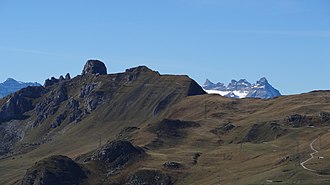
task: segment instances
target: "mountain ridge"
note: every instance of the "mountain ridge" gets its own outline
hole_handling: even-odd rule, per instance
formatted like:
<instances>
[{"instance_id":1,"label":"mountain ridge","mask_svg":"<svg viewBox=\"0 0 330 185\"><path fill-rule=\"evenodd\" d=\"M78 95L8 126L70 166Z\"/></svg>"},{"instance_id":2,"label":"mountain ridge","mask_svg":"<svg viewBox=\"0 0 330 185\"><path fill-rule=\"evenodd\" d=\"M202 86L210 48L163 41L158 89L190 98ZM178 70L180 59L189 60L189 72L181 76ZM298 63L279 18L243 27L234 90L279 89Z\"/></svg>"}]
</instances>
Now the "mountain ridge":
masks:
<instances>
[{"instance_id":1,"label":"mountain ridge","mask_svg":"<svg viewBox=\"0 0 330 185\"><path fill-rule=\"evenodd\" d=\"M253 84L249 82L245 79L240 79L239 81L233 80L226 86L224 83L219 82L215 84L208 79L207 78L205 82L202 86L204 90L211 94L219 94L226 97L233 98L258 98L267 99L276 97L281 96L281 93L271 85L265 77L261 77L257 82Z\"/></svg>"},{"instance_id":2,"label":"mountain ridge","mask_svg":"<svg viewBox=\"0 0 330 185\"><path fill-rule=\"evenodd\" d=\"M36 82L24 82L18 81L12 78L6 78L8 79L3 82L4 83L0 83L0 99L4 97L21 89L30 86L40 86L42 85Z\"/></svg>"}]
</instances>

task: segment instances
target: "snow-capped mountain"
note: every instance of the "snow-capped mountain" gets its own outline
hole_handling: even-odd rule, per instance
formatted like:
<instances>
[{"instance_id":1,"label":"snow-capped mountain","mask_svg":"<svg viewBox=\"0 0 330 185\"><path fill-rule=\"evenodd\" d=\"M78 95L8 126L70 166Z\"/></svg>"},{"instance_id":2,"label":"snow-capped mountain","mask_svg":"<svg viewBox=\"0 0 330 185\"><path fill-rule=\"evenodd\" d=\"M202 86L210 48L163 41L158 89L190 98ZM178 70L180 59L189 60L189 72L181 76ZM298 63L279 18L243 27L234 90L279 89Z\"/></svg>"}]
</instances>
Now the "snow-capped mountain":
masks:
<instances>
[{"instance_id":1,"label":"snow-capped mountain","mask_svg":"<svg viewBox=\"0 0 330 185\"><path fill-rule=\"evenodd\" d=\"M28 86L40 86L40 84L36 82L33 83L29 82L24 82L16 81L15 79L9 78L7 80L2 83L0 83L0 99L6 96L19 90Z\"/></svg>"},{"instance_id":2,"label":"snow-capped mountain","mask_svg":"<svg viewBox=\"0 0 330 185\"><path fill-rule=\"evenodd\" d=\"M226 97L235 98L259 98L266 99L273 98L279 96L281 96L280 92L271 85L269 84L268 80L264 77L263 77L254 84L252 84L245 79L240 79L239 81L233 80L226 86L224 85L226 84L220 83L221 82L215 84L211 82L211 81L207 79L203 86L202 86L207 93L212 94L219 94Z\"/></svg>"}]
</instances>

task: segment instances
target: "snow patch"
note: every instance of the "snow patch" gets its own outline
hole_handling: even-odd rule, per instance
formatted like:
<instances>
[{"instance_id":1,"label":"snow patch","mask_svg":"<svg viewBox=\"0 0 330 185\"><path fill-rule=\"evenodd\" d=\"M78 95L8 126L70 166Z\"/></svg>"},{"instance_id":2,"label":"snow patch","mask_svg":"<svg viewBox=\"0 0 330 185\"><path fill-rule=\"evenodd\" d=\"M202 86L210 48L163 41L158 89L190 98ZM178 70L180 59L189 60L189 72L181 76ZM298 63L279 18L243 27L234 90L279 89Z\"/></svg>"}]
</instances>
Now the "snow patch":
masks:
<instances>
[{"instance_id":1,"label":"snow patch","mask_svg":"<svg viewBox=\"0 0 330 185\"><path fill-rule=\"evenodd\" d=\"M209 94L218 94L222 96L225 96L231 93L235 94L234 95L239 97L240 98L245 98L249 92L247 91L237 91L239 90L233 91L228 91L212 90L205 90L204 88L204 92L205 91Z\"/></svg>"}]
</instances>

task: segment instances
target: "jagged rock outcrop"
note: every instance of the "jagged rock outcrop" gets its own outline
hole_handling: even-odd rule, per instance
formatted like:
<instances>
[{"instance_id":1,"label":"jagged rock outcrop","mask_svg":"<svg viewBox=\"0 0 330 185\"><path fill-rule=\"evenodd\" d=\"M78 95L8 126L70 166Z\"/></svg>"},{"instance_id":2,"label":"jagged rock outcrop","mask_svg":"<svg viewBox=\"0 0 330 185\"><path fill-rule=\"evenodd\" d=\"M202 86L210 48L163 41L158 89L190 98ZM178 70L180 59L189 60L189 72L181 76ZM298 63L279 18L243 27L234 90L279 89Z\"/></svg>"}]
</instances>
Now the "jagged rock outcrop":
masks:
<instances>
[{"instance_id":1,"label":"jagged rock outcrop","mask_svg":"<svg viewBox=\"0 0 330 185\"><path fill-rule=\"evenodd\" d=\"M104 98L104 94L100 91L95 90L102 84L98 83L90 83L92 84L87 84L81 89L80 94L80 98L83 98L84 100L84 107L90 112L94 111L103 101L105 97Z\"/></svg>"},{"instance_id":2,"label":"jagged rock outcrop","mask_svg":"<svg viewBox=\"0 0 330 185\"><path fill-rule=\"evenodd\" d=\"M15 144L16 143L24 137L24 131L20 128L18 123L14 121L10 121L12 122L2 123L0 125L0 156L8 156L8 154L13 148Z\"/></svg>"},{"instance_id":3,"label":"jagged rock outcrop","mask_svg":"<svg viewBox=\"0 0 330 185\"><path fill-rule=\"evenodd\" d=\"M71 78L69 73L67 73L64 78L62 75L58 78L60 79L56 79L55 77L51 77L50 79L46 79L44 83L44 87L53 86L51 85L57 84L61 82L64 82L70 80Z\"/></svg>"},{"instance_id":4,"label":"jagged rock outcrop","mask_svg":"<svg viewBox=\"0 0 330 185\"><path fill-rule=\"evenodd\" d=\"M35 163L35 165L28 169L20 185L71 185L75 184L77 185L84 181L83 180L87 178L87 176L83 169L76 163L71 159L65 156L57 155L59 156L52 156Z\"/></svg>"},{"instance_id":5,"label":"jagged rock outcrop","mask_svg":"<svg viewBox=\"0 0 330 185\"><path fill-rule=\"evenodd\" d=\"M6 102L0 109L0 122L3 122L8 121L14 119L23 119L25 118L24 113L33 109L34 107L31 100L40 97L45 91L45 89L41 86L30 86L21 90L10 96Z\"/></svg>"},{"instance_id":6,"label":"jagged rock outcrop","mask_svg":"<svg viewBox=\"0 0 330 185\"><path fill-rule=\"evenodd\" d=\"M65 86L63 85L61 85L54 89L50 92L48 97L47 97L42 101L37 104L35 110L37 115L37 119L34 121L33 126L34 127L38 126L39 124L52 115L54 115L62 102L67 100L68 99L67 90Z\"/></svg>"},{"instance_id":7,"label":"jagged rock outcrop","mask_svg":"<svg viewBox=\"0 0 330 185\"><path fill-rule=\"evenodd\" d=\"M67 109L69 113L68 118L69 116L69 123L70 123L74 121L75 121L79 122L87 113L86 114L80 109L79 108L79 101L78 101L74 99L70 99L67 104L66 107L66 111Z\"/></svg>"},{"instance_id":8,"label":"jagged rock outcrop","mask_svg":"<svg viewBox=\"0 0 330 185\"><path fill-rule=\"evenodd\" d=\"M104 63L98 60L88 60L86 63L82 72L82 75L91 74L95 74L106 75L107 73L107 69Z\"/></svg>"},{"instance_id":9,"label":"jagged rock outcrop","mask_svg":"<svg viewBox=\"0 0 330 185\"><path fill-rule=\"evenodd\" d=\"M70 74L68 72L65 76L65 80L70 80L71 78Z\"/></svg>"},{"instance_id":10,"label":"jagged rock outcrop","mask_svg":"<svg viewBox=\"0 0 330 185\"><path fill-rule=\"evenodd\" d=\"M286 122L294 127L300 127L305 125L303 124L307 124L306 121L307 121L307 117L305 115L295 114L293 115L291 115L286 118Z\"/></svg>"},{"instance_id":11,"label":"jagged rock outcrop","mask_svg":"<svg viewBox=\"0 0 330 185\"><path fill-rule=\"evenodd\" d=\"M54 77L49 78L51 79L46 79L44 85L46 87L50 86L59 82L59 80Z\"/></svg>"}]
</instances>

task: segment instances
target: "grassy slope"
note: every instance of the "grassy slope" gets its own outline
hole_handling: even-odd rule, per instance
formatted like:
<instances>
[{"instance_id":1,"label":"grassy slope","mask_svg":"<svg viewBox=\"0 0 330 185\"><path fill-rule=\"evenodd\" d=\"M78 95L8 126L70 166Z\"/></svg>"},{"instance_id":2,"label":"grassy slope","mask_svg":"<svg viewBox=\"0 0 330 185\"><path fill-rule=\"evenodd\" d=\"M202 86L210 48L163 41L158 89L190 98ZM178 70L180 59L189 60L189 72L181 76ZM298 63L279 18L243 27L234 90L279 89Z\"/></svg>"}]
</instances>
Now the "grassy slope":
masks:
<instances>
[{"instance_id":1,"label":"grassy slope","mask_svg":"<svg viewBox=\"0 0 330 185\"><path fill-rule=\"evenodd\" d=\"M126 127L131 126L136 126L142 128L159 120L165 112L160 112L155 119L153 111L160 100L172 93L175 94L171 100L170 105L186 96L188 91L191 80L186 76L174 76L168 75L160 76L152 71L148 71L141 74L138 78L131 82L120 81L115 90L111 85L114 77L122 78L126 77L124 73L120 74L103 76L96 76L88 78L82 78L78 77L67 83L69 97L78 99L81 87L85 84L103 81L99 91L112 94L112 98L89 115L82 121L78 123L65 124L56 129L50 129L50 124L59 114L65 110L66 102L63 102L56 114L52 116L39 126L29 131L18 146L22 143L28 143L39 142L41 138L46 137L45 133L48 133L49 142L42 144L36 149L13 158L4 159L0 161L0 184L8 184L17 183L23 176L27 168L31 167L36 161L49 156L59 154L66 155L72 158L91 151L99 147L100 139L102 144L117 137L120 131ZM28 113L31 117L22 123L21 125L30 123L36 117L33 110ZM148 141L147 134L143 134L141 138L137 138L141 143ZM36 102L42 101L40 97ZM169 87L164 89L160 87Z\"/></svg>"}]
</instances>

